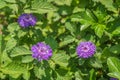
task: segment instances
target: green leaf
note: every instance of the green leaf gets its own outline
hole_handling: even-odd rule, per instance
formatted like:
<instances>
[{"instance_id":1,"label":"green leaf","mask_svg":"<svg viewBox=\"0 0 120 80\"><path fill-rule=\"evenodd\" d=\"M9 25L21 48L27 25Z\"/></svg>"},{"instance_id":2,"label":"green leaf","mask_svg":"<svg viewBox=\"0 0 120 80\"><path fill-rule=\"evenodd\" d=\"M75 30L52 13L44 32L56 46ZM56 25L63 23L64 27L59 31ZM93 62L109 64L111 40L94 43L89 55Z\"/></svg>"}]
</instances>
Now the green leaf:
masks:
<instances>
[{"instance_id":1,"label":"green leaf","mask_svg":"<svg viewBox=\"0 0 120 80\"><path fill-rule=\"evenodd\" d=\"M97 9L95 11L89 10L92 11L94 19L99 23L106 23L107 19L109 18L109 16L106 11L106 9L103 5L99 5L99 7L97 7Z\"/></svg>"},{"instance_id":2,"label":"green leaf","mask_svg":"<svg viewBox=\"0 0 120 80\"><path fill-rule=\"evenodd\" d=\"M12 61L9 57L7 53L4 51L2 52L4 53L0 53L1 54L0 59L0 67L4 67L8 65L8 64L12 62Z\"/></svg>"},{"instance_id":3,"label":"green leaf","mask_svg":"<svg viewBox=\"0 0 120 80\"><path fill-rule=\"evenodd\" d=\"M65 37L64 40L59 43L59 47L62 47L69 44L70 43L74 42L75 40L76 39L72 36L69 35Z\"/></svg>"},{"instance_id":4,"label":"green leaf","mask_svg":"<svg viewBox=\"0 0 120 80\"><path fill-rule=\"evenodd\" d=\"M120 79L120 62L119 64L120 60L119 59L114 57L111 57L107 59L107 64L109 69L109 73L107 74L111 77L114 77Z\"/></svg>"},{"instance_id":5,"label":"green leaf","mask_svg":"<svg viewBox=\"0 0 120 80\"><path fill-rule=\"evenodd\" d=\"M58 48L58 44L56 40L52 37L47 37L45 40L46 43L50 45L51 48L55 50L56 49Z\"/></svg>"},{"instance_id":6,"label":"green leaf","mask_svg":"<svg viewBox=\"0 0 120 80\"><path fill-rule=\"evenodd\" d=\"M120 26L116 28L112 33L112 35L119 35L120 33Z\"/></svg>"},{"instance_id":7,"label":"green leaf","mask_svg":"<svg viewBox=\"0 0 120 80\"><path fill-rule=\"evenodd\" d=\"M83 12L76 13L71 16L72 21L77 21L82 23L83 24L87 23L85 24L89 23L87 24L93 24L91 23L95 21L94 20L90 14L86 11L81 11Z\"/></svg>"},{"instance_id":8,"label":"green leaf","mask_svg":"<svg viewBox=\"0 0 120 80\"><path fill-rule=\"evenodd\" d=\"M107 9L116 13L117 12L117 8L115 8L115 6L113 4L113 0L98 0L103 4L103 6L104 4Z\"/></svg>"},{"instance_id":9,"label":"green leaf","mask_svg":"<svg viewBox=\"0 0 120 80\"><path fill-rule=\"evenodd\" d=\"M80 22L82 25L81 30L83 30L87 28L88 26L92 25L95 21L91 15L88 11L81 11L83 12L76 13L71 16L71 20L74 22ZM83 29L83 27L84 27L84 28Z\"/></svg>"},{"instance_id":10,"label":"green leaf","mask_svg":"<svg viewBox=\"0 0 120 80\"><path fill-rule=\"evenodd\" d=\"M18 5L16 4L11 4L13 5L9 4L7 6L17 13L18 11Z\"/></svg>"},{"instance_id":11,"label":"green leaf","mask_svg":"<svg viewBox=\"0 0 120 80\"><path fill-rule=\"evenodd\" d=\"M119 64L120 60L119 59L114 57L111 57L107 59L107 64L110 72L120 72L120 62Z\"/></svg>"},{"instance_id":12,"label":"green leaf","mask_svg":"<svg viewBox=\"0 0 120 80\"><path fill-rule=\"evenodd\" d=\"M6 2L15 3L16 3L16 0L5 0Z\"/></svg>"},{"instance_id":13,"label":"green leaf","mask_svg":"<svg viewBox=\"0 0 120 80\"><path fill-rule=\"evenodd\" d=\"M0 79L5 80L6 76L4 73L0 72Z\"/></svg>"},{"instance_id":14,"label":"green leaf","mask_svg":"<svg viewBox=\"0 0 120 80\"><path fill-rule=\"evenodd\" d=\"M18 24L19 23L12 23L10 24L9 24L7 28L8 28L8 31L12 33L13 32L19 30L20 28Z\"/></svg>"},{"instance_id":15,"label":"green leaf","mask_svg":"<svg viewBox=\"0 0 120 80\"><path fill-rule=\"evenodd\" d=\"M66 29L68 29L71 33L72 35L74 31L75 33L75 26L73 26L70 22L66 22L65 25Z\"/></svg>"},{"instance_id":16,"label":"green leaf","mask_svg":"<svg viewBox=\"0 0 120 80\"><path fill-rule=\"evenodd\" d=\"M8 40L7 44L6 42L6 46L5 50L8 50L6 51L10 50L16 46L17 42L14 38L10 38L12 39Z\"/></svg>"},{"instance_id":17,"label":"green leaf","mask_svg":"<svg viewBox=\"0 0 120 80\"><path fill-rule=\"evenodd\" d=\"M49 64L44 65L46 64L41 64L43 65L34 67L34 72L36 77L42 80L51 80L51 75L50 72L51 74L51 70L48 65Z\"/></svg>"},{"instance_id":18,"label":"green leaf","mask_svg":"<svg viewBox=\"0 0 120 80\"><path fill-rule=\"evenodd\" d=\"M21 65L15 62L13 62L11 63L5 67L0 69L4 74L9 74L11 77L16 78L17 78L23 73L27 70L25 66L24 68L23 65Z\"/></svg>"},{"instance_id":19,"label":"green leaf","mask_svg":"<svg viewBox=\"0 0 120 80\"><path fill-rule=\"evenodd\" d=\"M106 62L108 60L106 59L110 57L114 55L110 53L112 52L109 51L109 47L105 47L102 52L101 57L101 62ZM103 67L104 67L104 66L103 65Z\"/></svg>"},{"instance_id":20,"label":"green leaf","mask_svg":"<svg viewBox=\"0 0 120 80\"><path fill-rule=\"evenodd\" d=\"M33 61L34 59L33 60L32 55L28 56L22 56L22 63L28 63Z\"/></svg>"},{"instance_id":21,"label":"green leaf","mask_svg":"<svg viewBox=\"0 0 120 80\"><path fill-rule=\"evenodd\" d=\"M54 7L51 3L50 3L46 1L42 0L34 0L32 6L32 10L31 11L35 13L47 13L52 11L56 11L55 5Z\"/></svg>"},{"instance_id":22,"label":"green leaf","mask_svg":"<svg viewBox=\"0 0 120 80\"><path fill-rule=\"evenodd\" d=\"M10 55L12 57L20 56L25 55L32 54L31 51L24 47L20 46L15 48L14 48Z\"/></svg>"},{"instance_id":23,"label":"green leaf","mask_svg":"<svg viewBox=\"0 0 120 80\"><path fill-rule=\"evenodd\" d=\"M119 79L120 79L120 72L114 72L106 74L111 77L113 77Z\"/></svg>"},{"instance_id":24,"label":"green leaf","mask_svg":"<svg viewBox=\"0 0 120 80\"><path fill-rule=\"evenodd\" d=\"M61 5L66 5L70 6L72 1L73 0L53 0L56 4Z\"/></svg>"},{"instance_id":25,"label":"green leaf","mask_svg":"<svg viewBox=\"0 0 120 80\"><path fill-rule=\"evenodd\" d=\"M0 0L0 9L6 7L8 5L3 1L5 0Z\"/></svg>"},{"instance_id":26,"label":"green leaf","mask_svg":"<svg viewBox=\"0 0 120 80\"><path fill-rule=\"evenodd\" d=\"M60 26L60 28L58 30L58 36L65 33L65 31L66 31L64 26Z\"/></svg>"},{"instance_id":27,"label":"green leaf","mask_svg":"<svg viewBox=\"0 0 120 80\"><path fill-rule=\"evenodd\" d=\"M29 33L22 30L19 30L17 35L19 38L23 37Z\"/></svg>"},{"instance_id":28,"label":"green leaf","mask_svg":"<svg viewBox=\"0 0 120 80\"><path fill-rule=\"evenodd\" d=\"M118 44L113 46L109 49L110 51L111 52L116 54L120 54L120 44Z\"/></svg>"},{"instance_id":29,"label":"green leaf","mask_svg":"<svg viewBox=\"0 0 120 80\"><path fill-rule=\"evenodd\" d=\"M100 39L102 37L105 30L106 26L101 24L96 24L95 27L95 33Z\"/></svg>"},{"instance_id":30,"label":"green leaf","mask_svg":"<svg viewBox=\"0 0 120 80\"><path fill-rule=\"evenodd\" d=\"M55 72L58 72L56 80L72 80L72 75L71 74L66 71L68 70L62 69L57 69L59 70ZM62 74L62 75L61 76L61 74Z\"/></svg>"},{"instance_id":31,"label":"green leaf","mask_svg":"<svg viewBox=\"0 0 120 80\"><path fill-rule=\"evenodd\" d=\"M75 74L75 80L84 80L82 77L82 75L80 71L76 71Z\"/></svg>"},{"instance_id":32,"label":"green leaf","mask_svg":"<svg viewBox=\"0 0 120 80\"><path fill-rule=\"evenodd\" d=\"M26 80L29 80L30 78L30 72L29 71L25 71L23 74L23 78Z\"/></svg>"},{"instance_id":33,"label":"green leaf","mask_svg":"<svg viewBox=\"0 0 120 80\"><path fill-rule=\"evenodd\" d=\"M21 2L26 3L26 0L20 0Z\"/></svg>"},{"instance_id":34,"label":"green leaf","mask_svg":"<svg viewBox=\"0 0 120 80\"><path fill-rule=\"evenodd\" d=\"M117 4L117 7L120 7L120 0L116 0L115 3L116 6Z\"/></svg>"},{"instance_id":35,"label":"green leaf","mask_svg":"<svg viewBox=\"0 0 120 80\"><path fill-rule=\"evenodd\" d=\"M85 8L88 4L89 6L89 1L87 0L79 0L79 7L81 8Z\"/></svg>"},{"instance_id":36,"label":"green leaf","mask_svg":"<svg viewBox=\"0 0 120 80\"><path fill-rule=\"evenodd\" d=\"M53 54L52 58L51 58L53 61L54 62L57 64L61 65L59 66L67 67L68 63L69 56L65 54L66 53L62 51L60 52L56 53L58 54Z\"/></svg>"},{"instance_id":37,"label":"green leaf","mask_svg":"<svg viewBox=\"0 0 120 80\"><path fill-rule=\"evenodd\" d=\"M97 59L94 59L94 58L90 60L90 65L92 65L92 67L97 68L102 68L103 67L102 64L101 60Z\"/></svg>"},{"instance_id":38,"label":"green leaf","mask_svg":"<svg viewBox=\"0 0 120 80\"><path fill-rule=\"evenodd\" d=\"M96 80L95 71L96 70L92 69L90 71L90 76L89 80Z\"/></svg>"},{"instance_id":39,"label":"green leaf","mask_svg":"<svg viewBox=\"0 0 120 80\"><path fill-rule=\"evenodd\" d=\"M42 70L41 67L34 67L34 72L36 77L40 79L43 78L41 77L45 75L45 72L44 67Z\"/></svg>"}]
</instances>

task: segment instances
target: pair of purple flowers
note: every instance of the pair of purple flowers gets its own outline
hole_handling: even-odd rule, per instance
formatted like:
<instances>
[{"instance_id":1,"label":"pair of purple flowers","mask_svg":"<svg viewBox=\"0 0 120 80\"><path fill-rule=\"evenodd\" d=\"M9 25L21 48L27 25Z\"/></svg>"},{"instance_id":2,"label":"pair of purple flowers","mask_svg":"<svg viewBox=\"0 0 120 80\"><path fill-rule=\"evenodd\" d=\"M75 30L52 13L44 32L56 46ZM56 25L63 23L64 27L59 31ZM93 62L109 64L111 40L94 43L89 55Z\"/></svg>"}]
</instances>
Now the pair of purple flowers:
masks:
<instances>
[{"instance_id":1,"label":"pair of purple flowers","mask_svg":"<svg viewBox=\"0 0 120 80\"><path fill-rule=\"evenodd\" d=\"M36 44L31 47L31 50L33 54L32 53L32 57L40 61L43 60L48 60L52 55L52 50L50 46L45 44L45 43L40 42ZM91 42L82 42L77 46L76 51L77 53L80 58L88 58L93 56L96 50L96 46ZM37 21L36 17L31 14L25 14L27 13L23 14L18 18L18 22L21 27L25 28L31 26L35 26Z\"/></svg>"},{"instance_id":2,"label":"pair of purple flowers","mask_svg":"<svg viewBox=\"0 0 120 80\"><path fill-rule=\"evenodd\" d=\"M38 43L37 44L32 46L31 48L32 54L33 52L32 57L40 61L43 60L48 60L52 55L52 50L50 46L45 44L45 43L40 42ZM76 51L77 53L80 58L88 58L93 56L96 50L96 49L95 45L91 42L81 42L77 47Z\"/></svg>"}]
</instances>

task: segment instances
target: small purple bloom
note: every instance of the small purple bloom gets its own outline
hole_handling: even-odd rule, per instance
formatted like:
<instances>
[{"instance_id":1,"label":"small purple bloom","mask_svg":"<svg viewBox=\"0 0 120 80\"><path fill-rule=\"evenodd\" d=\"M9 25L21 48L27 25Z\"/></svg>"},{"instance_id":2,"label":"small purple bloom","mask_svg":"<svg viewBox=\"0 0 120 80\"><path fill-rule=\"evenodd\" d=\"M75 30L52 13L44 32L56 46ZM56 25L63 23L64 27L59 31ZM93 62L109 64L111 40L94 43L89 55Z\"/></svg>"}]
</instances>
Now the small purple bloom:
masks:
<instances>
[{"instance_id":1,"label":"small purple bloom","mask_svg":"<svg viewBox=\"0 0 120 80\"><path fill-rule=\"evenodd\" d=\"M115 78L114 78L110 78L110 80L119 80Z\"/></svg>"},{"instance_id":2,"label":"small purple bloom","mask_svg":"<svg viewBox=\"0 0 120 80\"><path fill-rule=\"evenodd\" d=\"M79 57L84 58L88 58L92 56L94 55L92 54L94 54L96 50L96 46L91 42L81 42L77 47L76 51Z\"/></svg>"},{"instance_id":3,"label":"small purple bloom","mask_svg":"<svg viewBox=\"0 0 120 80\"><path fill-rule=\"evenodd\" d=\"M50 46L45 44L46 43L41 42L37 43L37 44L32 46L31 48L32 54L33 52L32 57L40 61L43 60L48 60L52 55L52 50Z\"/></svg>"},{"instance_id":4,"label":"small purple bloom","mask_svg":"<svg viewBox=\"0 0 120 80\"><path fill-rule=\"evenodd\" d=\"M18 22L21 27L26 28L24 27L34 26L35 25L37 21L36 17L31 14L23 13L25 14L20 15L18 19Z\"/></svg>"}]
</instances>

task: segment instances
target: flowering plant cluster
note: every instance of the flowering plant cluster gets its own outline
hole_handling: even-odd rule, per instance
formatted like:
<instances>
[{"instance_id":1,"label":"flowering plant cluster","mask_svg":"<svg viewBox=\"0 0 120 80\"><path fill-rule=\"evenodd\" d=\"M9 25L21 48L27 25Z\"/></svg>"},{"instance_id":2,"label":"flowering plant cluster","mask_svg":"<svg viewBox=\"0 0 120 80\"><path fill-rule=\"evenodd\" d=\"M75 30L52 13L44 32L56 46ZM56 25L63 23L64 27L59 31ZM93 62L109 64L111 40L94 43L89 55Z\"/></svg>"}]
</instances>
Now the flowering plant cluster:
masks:
<instances>
[{"instance_id":1,"label":"flowering plant cluster","mask_svg":"<svg viewBox=\"0 0 120 80\"><path fill-rule=\"evenodd\" d=\"M0 80L120 80L120 58L119 60L120 52L120 25L119 10L120 0L109 0L109 2L105 0L1 0L0 3L0 43Z\"/></svg>"}]
</instances>

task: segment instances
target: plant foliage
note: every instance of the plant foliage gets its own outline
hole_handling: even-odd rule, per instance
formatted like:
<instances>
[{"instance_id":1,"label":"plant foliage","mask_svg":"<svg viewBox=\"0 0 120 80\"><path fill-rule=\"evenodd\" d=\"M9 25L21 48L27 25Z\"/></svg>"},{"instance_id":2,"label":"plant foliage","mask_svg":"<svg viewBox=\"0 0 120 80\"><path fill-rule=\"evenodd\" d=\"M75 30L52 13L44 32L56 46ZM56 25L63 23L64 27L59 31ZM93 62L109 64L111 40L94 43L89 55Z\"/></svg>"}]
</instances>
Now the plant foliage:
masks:
<instances>
[{"instance_id":1,"label":"plant foliage","mask_svg":"<svg viewBox=\"0 0 120 80\"><path fill-rule=\"evenodd\" d=\"M120 0L0 0L0 79L3 80L108 80L111 76L120 80ZM45 61L38 61L32 58L31 46L39 42L44 42L50 45L53 51L53 55L49 60ZM86 59L79 58L76 52L76 48L78 44L83 41L90 41L95 44L97 49L95 54L93 57ZM19 16L24 13L32 13L37 19L37 23L34 27L24 28L20 27L17 21Z\"/></svg>"}]
</instances>

